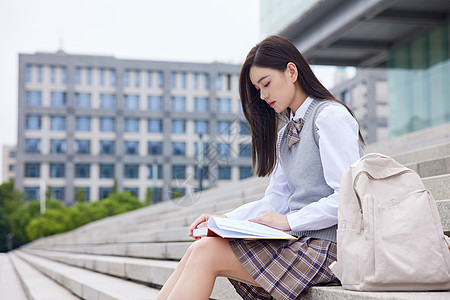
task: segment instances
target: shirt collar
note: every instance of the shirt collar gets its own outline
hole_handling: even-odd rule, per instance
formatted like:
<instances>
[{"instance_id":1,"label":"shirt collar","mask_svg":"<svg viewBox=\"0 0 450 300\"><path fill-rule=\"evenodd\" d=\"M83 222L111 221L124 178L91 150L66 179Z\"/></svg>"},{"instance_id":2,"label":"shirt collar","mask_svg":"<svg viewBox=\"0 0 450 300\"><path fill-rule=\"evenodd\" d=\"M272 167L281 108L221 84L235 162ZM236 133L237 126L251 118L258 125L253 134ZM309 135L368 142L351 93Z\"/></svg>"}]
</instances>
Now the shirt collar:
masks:
<instances>
[{"instance_id":1,"label":"shirt collar","mask_svg":"<svg viewBox=\"0 0 450 300\"><path fill-rule=\"evenodd\" d=\"M292 111L291 109L290 115L290 119L298 120L299 118L303 118L310 104L312 103L313 99L309 97L308 97L297 110L295 114L295 116Z\"/></svg>"}]
</instances>

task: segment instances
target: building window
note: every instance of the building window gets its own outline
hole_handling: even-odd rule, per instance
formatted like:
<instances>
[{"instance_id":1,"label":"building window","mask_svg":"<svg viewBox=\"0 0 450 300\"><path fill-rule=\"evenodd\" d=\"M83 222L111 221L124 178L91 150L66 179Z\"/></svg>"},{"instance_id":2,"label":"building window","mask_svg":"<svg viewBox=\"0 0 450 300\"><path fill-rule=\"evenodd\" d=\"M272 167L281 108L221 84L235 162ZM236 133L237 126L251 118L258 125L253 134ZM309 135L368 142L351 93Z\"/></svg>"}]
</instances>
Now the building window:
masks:
<instances>
[{"instance_id":1,"label":"building window","mask_svg":"<svg viewBox=\"0 0 450 300\"><path fill-rule=\"evenodd\" d=\"M231 180L231 167L229 166L218 166L218 179L221 180Z\"/></svg>"},{"instance_id":2,"label":"building window","mask_svg":"<svg viewBox=\"0 0 450 300\"><path fill-rule=\"evenodd\" d=\"M56 81L56 68L55 66L51 66L50 69L50 81L53 85Z\"/></svg>"},{"instance_id":3,"label":"building window","mask_svg":"<svg viewBox=\"0 0 450 300\"><path fill-rule=\"evenodd\" d=\"M14 172L15 170L15 165L13 164L9 164L8 168L9 172Z\"/></svg>"},{"instance_id":4,"label":"building window","mask_svg":"<svg viewBox=\"0 0 450 300\"><path fill-rule=\"evenodd\" d=\"M28 64L27 63L26 68L25 79L27 83L30 83L32 80L32 65Z\"/></svg>"},{"instance_id":5,"label":"building window","mask_svg":"<svg viewBox=\"0 0 450 300\"><path fill-rule=\"evenodd\" d=\"M148 122L148 133L161 133L163 132L162 125L162 120L160 119L149 119Z\"/></svg>"},{"instance_id":6,"label":"building window","mask_svg":"<svg viewBox=\"0 0 450 300\"><path fill-rule=\"evenodd\" d=\"M227 90L229 90L230 92L231 88L231 84L232 78L230 74L227 74L226 76Z\"/></svg>"},{"instance_id":7,"label":"building window","mask_svg":"<svg viewBox=\"0 0 450 300\"><path fill-rule=\"evenodd\" d=\"M231 122L229 121L218 121L217 134L222 135L230 135L231 133Z\"/></svg>"},{"instance_id":8,"label":"building window","mask_svg":"<svg viewBox=\"0 0 450 300\"><path fill-rule=\"evenodd\" d=\"M199 75L196 71L194 74L193 72L193 87L195 90L199 89Z\"/></svg>"},{"instance_id":9,"label":"building window","mask_svg":"<svg viewBox=\"0 0 450 300\"><path fill-rule=\"evenodd\" d=\"M181 179L185 179L186 177L186 166L182 165L173 165L172 168L172 178Z\"/></svg>"},{"instance_id":10,"label":"building window","mask_svg":"<svg viewBox=\"0 0 450 300\"><path fill-rule=\"evenodd\" d=\"M61 82L62 84L66 84L67 82L67 68L65 67L61 67Z\"/></svg>"},{"instance_id":11,"label":"building window","mask_svg":"<svg viewBox=\"0 0 450 300\"><path fill-rule=\"evenodd\" d=\"M194 100L194 111L197 112L208 112L209 110L209 99L204 97L195 97Z\"/></svg>"},{"instance_id":12,"label":"building window","mask_svg":"<svg viewBox=\"0 0 450 300\"><path fill-rule=\"evenodd\" d=\"M217 74L216 78L215 85L216 90L222 90L222 74Z\"/></svg>"},{"instance_id":13,"label":"building window","mask_svg":"<svg viewBox=\"0 0 450 300\"><path fill-rule=\"evenodd\" d=\"M131 133L138 133L139 131L139 119L137 118L125 118L124 123L124 132Z\"/></svg>"},{"instance_id":14,"label":"building window","mask_svg":"<svg viewBox=\"0 0 450 300\"><path fill-rule=\"evenodd\" d=\"M172 142L172 155L179 156L185 156L186 152L186 143L184 142Z\"/></svg>"},{"instance_id":15,"label":"building window","mask_svg":"<svg viewBox=\"0 0 450 300\"><path fill-rule=\"evenodd\" d=\"M125 164L124 167L124 178L129 179L137 179L139 176L139 165L137 164Z\"/></svg>"},{"instance_id":16,"label":"building window","mask_svg":"<svg viewBox=\"0 0 450 300\"><path fill-rule=\"evenodd\" d=\"M42 65L38 65L37 67L37 71L38 83L42 83L43 81L43 69Z\"/></svg>"},{"instance_id":17,"label":"building window","mask_svg":"<svg viewBox=\"0 0 450 300\"><path fill-rule=\"evenodd\" d=\"M100 140L100 148L99 150L100 154L114 154L115 152L115 141L111 140Z\"/></svg>"},{"instance_id":18,"label":"building window","mask_svg":"<svg viewBox=\"0 0 450 300\"><path fill-rule=\"evenodd\" d=\"M27 91L26 94L26 105L30 107L38 107L42 106L42 95L41 91Z\"/></svg>"},{"instance_id":19,"label":"building window","mask_svg":"<svg viewBox=\"0 0 450 300\"><path fill-rule=\"evenodd\" d=\"M175 89L176 87L176 81L177 77L176 74L177 76L176 72L171 72L171 89Z\"/></svg>"},{"instance_id":20,"label":"building window","mask_svg":"<svg viewBox=\"0 0 450 300\"><path fill-rule=\"evenodd\" d=\"M100 131L103 132L114 132L115 130L115 122L113 117L101 117L100 120Z\"/></svg>"},{"instance_id":21,"label":"building window","mask_svg":"<svg viewBox=\"0 0 450 300\"><path fill-rule=\"evenodd\" d=\"M79 164L75 164L75 178L89 178L90 176L90 166L89 164L81 163Z\"/></svg>"},{"instance_id":22,"label":"building window","mask_svg":"<svg viewBox=\"0 0 450 300\"><path fill-rule=\"evenodd\" d=\"M130 192L134 197L139 198L139 189L136 187L124 187L124 191L126 192Z\"/></svg>"},{"instance_id":23,"label":"building window","mask_svg":"<svg viewBox=\"0 0 450 300\"><path fill-rule=\"evenodd\" d=\"M175 96L177 97L172 97L172 111L177 112L185 112L186 110L186 98L181 96Z\"/></svg>"},{"instance_id":24,"label":"building window","mask_svg":"<svg viewBox=\"0 0 450 300\"><path fill-rule=\"evenodd\" d=\"M208 73L204 73L204 88L205 90L209 90L210 84L210 77Z\"/></svg>"},{"instance_id":25,"label":"building window","mask_svg":"<svg viewBox=\"0 0 450 300\"><path fill-rule=\"evenodd\" d=\"M88 67L86 70L87 74L87 85L90 85L88 86L92 85L92 68Z\"/></svg>"},{"instance_id":26,"label":"building window","mask_svg":"<svg viewBox=\"0 0 450 300\"><path fill-rule=\"evenodd\" d=\"M80 108L90 108L91 106L91 94L89 93L76 93L75 98L75 107Z\"/></svg>"},{"instance_id":27,"label":"building window","mask_svg":"<svg viewBox=\"0 0 450 300\"><path fill-rule=\"evenodd\" d=\"M231 111L231 100L228 98L218 98L217 101L217 112L223 114L230 113Z\"/></svg>"},{"instance_id":28,"label":"building window","mask_svg":"<svg viewBox=\"0 0 450 300\"><path fill-rule=\"evenodd\" d=\"M80 67L76 67L75 70L75 83L76 85L80 85L81 83L81 69Z\"/></svg>"},{"instance_id":29,"label":"building window","mask_svg":"<svg viewBox=\"0 0 450 300\"><path fill-rule=\"evenodd\" d=\"M203 153L204 157L208 156L209 150L209 144L204 142L203 143ZM198 142L195 142L194 145L194 154L196 158L198 155Z\"/></svg>"},{"instance_id":30,"label":"building window","mask_svg":"<svg viewBox=\"0 0 450 300\"><path fill-rule=\"evenodd\" d=\"M135 70L134 73L134 85L137 87L141 86L140 85L140 72L139 70Z\"/></svg>"},{"instance_id":31,"label":"building window","mask_svg":"<svg viewBox=\"0 0 450 300\"><path fill-rule=\"evenodd\" d=\"M247 122L243 121L239 121L239 131L240 135L250 135L250 131L249 124Z\"/></svg>"},{"instance_id":32,"label":"building window","mask_svg":"<svg viewBox=\"0 0 450 300\"><path fill-rule=\"evenodd\" d=\"M16 158L16 152L14 151L10 151L9 154L9 158Z\"/></svg>"},{"instance_id":33,"label":"building window","mask_svg":"<svg viewBox=\"0 0 450 300\"><path fill-rule=\"evenodd\" d=\"M127 110L139 110L139 95L125 95L124 104L124 109Z\"/></svg>"},{"instance_id":34,"label":"building window","mask_svg":"<svg viewBox=\"0 0 450 300\"><path fill-rule=\"evenodd\" d=\"M139 142L137 141L125 141L124 144L124 151L126 155L139 155Z\"/></svg>"},{"instance_id":35,"label":"building window","mask_svg":"<svg viewBox=\"0 0 450 300\"><path fill-rule=\"evenodd\" d=\"M37 115L27 115L26 118L26 129L29 130L40 130L41 128L41 116Z\"/></svg>"},{"instance_id":36,"label":"building window","mask_svg":"<svg viewBox=\"0 0 450 300\"><path fill-rule=\"evenodd\" d=\"M164 85L164 73L162 71L158 71L157 75L158 79L158 87L162 88Z\"/></svg>"},{"instance_id":37,"label":"building window","mask_svg":"<svg viewBox=\"0 0 450 300\"><path fill-rule=\"evenodd\" d=\"M218 143L217 146L217 151L219 156L222 157L231 157L231 145L228 143Z\"/></svg>"},{"instance_id":38,"label":"building window","mask_svg":"<svg viewBox=\"0 0 450 300\"><path fill-rule=\"evenodd\" d=\"M50 142L50 153L55 154L61 154L66 153L66 140L62 139L51 139Z\"/></svg>"},{"instance_id":39,"label":"building window","mask_svg":"<svg viewBox=\"0 0 450 300\"><path fill-rule=\"evenodd\" d=\"M26 200L30 201L33 200L39 200L40 198L40 188L38 187L24 187L25 196Z\"/></svg>"},{"instance_id":40,"label":"building window","mask_svg":"<svg viewBox=\"0 0 450 300\"><path fill-rule=\"evenodd\" d=\"M147 179L153 179L153 172L154 168L153 165L147 165ZM156 173L158 179L162 179L163 178L162 169L162 165L157 165Z\"/></svg>"},{"instance_id":41,"label":"building window","mask_svg":"<svg viewBox=\"0 0 450 300\"><path fill-rule=\"evenodd\" d=\"M209 134L209 121L205 120L195 120L194 123L194 133L197 134Z\"/></svg>"},{"instance_id":42,"label":"building window","mask_svg":"<svg viewBox=\"0 0 450 300\"><path fill-rule=\"evenodd\" d=\"M62 131L66 130L66 118L63 116L51 116L50 121L51 121L50 128L53 131Z\"/></svg>"},{"instance_id":43,"label":"building window","mask_svg":"<svg viewBox=\"0 0 450 300\"><path fill-rule=\"evenodd\" d=\"M77 201L82 200L85 202L89 202L90 200L90 188L88 187L75 187L75 198ZM82 196L79 195L81 194Z\"/></svg>"},{"instance_id":44,"label":"building window","mask_svg":"<svg viewBox=\"0 0 450 300\"><path fill-rule=\"evenodd\" d=\"M184 134L186 131L186 121L184 120L172 120L172 128L171 132L175 134Z\"/></svg>"},{"instance_id":45,"label":"building window","mask_svg":"<svg viewBox=\"0 0 450 300\"><path fill-rule=\"evenodd\" d=\"M152 71L147 71L147 87L150 87L148 88L152 87L152 73L153 75Z\"/></svg>"},{"instance_id":46,"label":"building window","mask_svg":"<svg viewBox=\"0 0 450 300\"><path fill-rule=\"evenodd\" d=\"M103 199L107 198L111 193L112 195L113 190L112 187L100 187L99 190L99 199L103 200Z\"/></svg>"},{"instance_id":47,"label":"building window","mask_svg":"<svg viewBox=\"0 0 450 300\"><path fill-rule=\"evenodd\" d=\"M90 140L75 140L74 145L74 152L77 154L90 154Z\"/></svg>"},{"instance_id":48,"label":"building window","mask_svg":"<svg viewBox=\"0 0 450 300\"><path fill-rule=\"evenodd\" d=\"M202 171L202 179L209 179L209 167L207 166L203 166ZM198 180L200 175L198 165L194 166L194 178Z\"/></svg>"},{"instance_id":49,"label":"building window","mask_svg":"<svg viewBox=\"0 0 450 300\"><path fill-rule=\"evenodd\" d=\"M40 176L40 163L25 163L24 177L39 178Z\"/></svg>"},{"instance_id":50,"label":"building window","mask_svg":"<svg viewBox=\"0 0 450 300\"><path fill-rule=\"evenodd\" d=\"M25 152L28 153L41 153L41 140L39 139L25 139Z\"/></svg>"},{"instance_id":51,"label":"building window","mask_svg":"<svg viewBox=\"0 0 450 300\"><path fill-rule=\"evenodd\" d=\"M114 164L100 164L99 167L99 177L102 178L114 178L114 174L115 170Z\"/></svg>"},{"instance_id":52,"label":"building window","mask_svg":"<svg viewBox=\"0 0 450 300\"><path fill-rule=\"evenodd\" d=\"M147 100L147 106L149 111L162 111L163 109L163 101L161 96L148 96Z\"/></svg>"},{"instance_id":53,"label":"building window","mask_svg":"<svg viewBox=\"0 0 450 300\"><path fill-rule=\"evenodd\" d=\"M124 87L128 87L129 85L129 70L124 70L123 75L123 85Z\"/></svg>"},{"instance_id":54,"label":"building window","mask_svg":"<svg viewBox=\"0 0 450 300\"><path fill-rule=\"evenodd\" d=\"M51 92L51 106L54 107L65 107L66 105L66 93L57 91L53 91L55 92Z\"/></svg>"},{"instance_id":55,"label":"building window","mask_svg":"<svg viewBox=\"0 0 450 300\"><path fill-rule=\"evenodd\" d=\"M251 167L249 166L241 166L239 167L240 179L244 179L252 176L251 169Z\"/></svg>"},{"instance_id":56,"label":"building window","mask_svg":"<svg viewBox=\"0 0 450 300\"><path fill-rule=\"evenodd\" d=\"M251 144L246 143L244 144L239 144L239 156L242 157L251 157Z\"/></svg>"},{"instance_id":57,"label":"building window","mask_svg":"<svg viewBox=\"0 0 450 300\"><path fill-rule=\"evenodd\" d=\"M49 187L50 191L50 195L51 199L57 199L63 201L64 201L65 197L65 188L63 187L56 187L52 186L54 187Z\"/></svg>"},{"instance_id":58,"label":"building window","mask_svg":"<svg viewBox=\"0 0 450 300\"><path fill-rule=\"evenodd\" d=\"M184 88L184 91L187 87L187 74L186 72L182 72L181 75L181 86L183 90Z\"/></svg>"},{"instance_id":59,"label":"building window","mask_svg":"<svg viewBox=\"0 0 450 300\"><path fill-rule=\"evenodd\" d=\"M112 86L116 86L117 81L116 70L112 69L111 68L109 73L110 79L110 85Z\"/></svg>"},{"instance_id":60,"label":"building window","mask_svg":"<svg viewBox=\"0 0 450 300\"><path fill-rule=\"evenodd\" d=\"M50 178L61 178L65 177L65 164L63 163L50 163Z\"/></svg>"},{"instance_id":61,"label":"building window","mask_svg":"<svg viewBox=\"0 0 450 300\"><path fill-rule=\"evenodd\" d=\"M76 117L75 122L75 127L76 131L80 131L89 132L91 129L91 118L86 116L79 116L81 117Z\"/></svg>"},{"instance_id":62,"label":"building window","mask_svg":"<svg viewBox=\"0 0 450 300\"><path fill-rule=\"evenodd\" d=\"M104 86L105 84L105 70L102 68L100 68L99 71L99 82L100 86Z\"/></svg>"},{"instance_id":63,"label":"building window","mask_svg":"<svg viewBox=\"0 0 450 300\"><path fill-rule=\"evenodd\" d=\"M115 109L116 105L116 99L115 94L109 94L103 93L101 94L100 95L100 108L105 109Z\"/></svg>"},{"instance_id":64,"label":"building window","mask_svg":"<svg viewBox=\"0 0 450 300\"><path fill-rule=\"evenodd\" d=\"M148 148L147 146L148 151L148 155L161 155L162 153L163 148L163 144L162 142L150 141L148 143Z\"/></svg>"}]
</instances>

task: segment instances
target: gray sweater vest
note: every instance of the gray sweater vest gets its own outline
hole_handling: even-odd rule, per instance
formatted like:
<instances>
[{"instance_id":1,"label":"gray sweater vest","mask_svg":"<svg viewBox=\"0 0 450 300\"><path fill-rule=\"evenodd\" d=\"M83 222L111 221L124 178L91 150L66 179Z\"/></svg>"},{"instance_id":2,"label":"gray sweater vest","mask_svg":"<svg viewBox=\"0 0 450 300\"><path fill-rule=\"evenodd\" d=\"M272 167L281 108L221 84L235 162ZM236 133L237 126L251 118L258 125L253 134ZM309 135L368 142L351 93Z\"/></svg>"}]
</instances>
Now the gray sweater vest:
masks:
<instances>
[{"instance_id":1,"label":"gray sweater vest","mask_svg":"<svg viewBox=\"0 0 450 300\"><path fill-rule=\"evenodd\" d=\"M324 197L331 195L334 191L325 181L318 143L319 137L315 123L317 115L328 105L341 105L335 102L313 100L306 112L304 118L304 124L299 136L301 140L288 149L287 148L286 125L280 132L278 138L278 148L280 152L281 164L289 187L292 193L288 200L288 204L290 210L289 214L297 211L309 204L317 201ZM336 233L337 225L319 230L315 230L296 232L290 232L296 236L307 236L326 240L336 242Z\"/></svg>"}]
</instances>

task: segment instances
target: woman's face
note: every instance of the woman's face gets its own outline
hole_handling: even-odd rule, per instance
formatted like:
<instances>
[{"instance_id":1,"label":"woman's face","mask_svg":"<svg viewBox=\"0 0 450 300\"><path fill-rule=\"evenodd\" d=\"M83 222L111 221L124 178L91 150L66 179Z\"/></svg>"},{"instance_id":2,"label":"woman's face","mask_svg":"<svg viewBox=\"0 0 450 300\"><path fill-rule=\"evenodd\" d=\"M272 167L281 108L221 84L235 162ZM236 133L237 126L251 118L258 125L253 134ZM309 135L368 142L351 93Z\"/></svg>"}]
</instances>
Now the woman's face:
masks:
<instances>
[{"instance_id":1,"label":"woman's face","mask_svg":"<svg viewBox=\"0 0 450 300\"><path fill-rule=\"evenodd\" d=\"M298 87L296 82L297 74L293 76L292 69L289 64L285 71L279 71L274 69L262 67L252 66L249 73L250 79L252 83L259 92L260 94L260 98L265 101L278 113L283 112L288 106L295 112L299 106L297 97L298 93Z\"/></svg>"}]
</instances>

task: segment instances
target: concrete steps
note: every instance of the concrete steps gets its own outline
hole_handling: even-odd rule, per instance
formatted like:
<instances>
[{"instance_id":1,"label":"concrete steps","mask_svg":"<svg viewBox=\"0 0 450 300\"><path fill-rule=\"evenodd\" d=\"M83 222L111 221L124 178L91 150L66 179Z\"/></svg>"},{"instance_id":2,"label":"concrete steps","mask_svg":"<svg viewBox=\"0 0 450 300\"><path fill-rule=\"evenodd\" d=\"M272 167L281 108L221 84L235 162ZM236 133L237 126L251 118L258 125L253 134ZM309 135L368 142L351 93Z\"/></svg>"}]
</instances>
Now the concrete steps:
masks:
<instances>
[{"instance_id":1,"label":"concrete steps","mask_svg":"<svg viewBox=\"0 0 450 300\"><path fill-rule=\"evenodd\" d=\"M10 260L9 254L1 253L0 256L0 294L2 299L28 300L28 299L21 281L14 268Z\"/></svg>"}]
</instances>

